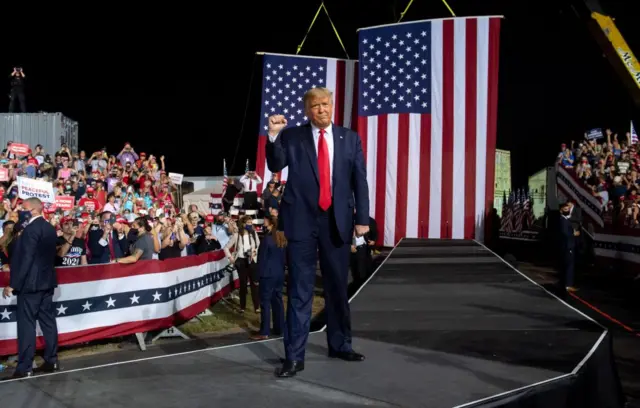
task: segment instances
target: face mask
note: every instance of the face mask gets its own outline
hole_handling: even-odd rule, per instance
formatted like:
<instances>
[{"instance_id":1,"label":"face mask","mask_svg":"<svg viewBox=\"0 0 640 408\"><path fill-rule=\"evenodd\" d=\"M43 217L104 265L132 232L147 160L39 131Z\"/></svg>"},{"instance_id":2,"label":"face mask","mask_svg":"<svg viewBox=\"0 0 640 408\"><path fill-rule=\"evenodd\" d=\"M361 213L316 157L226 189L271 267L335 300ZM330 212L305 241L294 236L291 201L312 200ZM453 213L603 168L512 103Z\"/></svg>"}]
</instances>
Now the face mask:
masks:
<instances>
[{"instance_id":1,"label":"face mask","mask_svg":"<svg viewBox=\"0 0 640 408\"><path fill-rule=\"evenodd\" d=\"M569 215L570 213L570 211L568 210L562 210L562 214L565 215Z\"/></svg>"},{"instance_id":2,"label":"face mask","mask_svg":"<svg viewBox=\"0 0 640 408\"><path fill-rule=\"evenodd\" d=\"M250 232L251 230L252 232L253 228L251 225L247 225L246 224L245 229Z\"/></svg>"},{"instance_id":3,"label":"face mask","mask_svg":"<svg viewBox=\"0 0 640 408\"><path fill-rule=\"evenodd\" d=\"M32 216L31 211L27 210L22 210L24 211L19 211L18 216L18 224L22 225L26 225L26 224L30 219Z\"/></svg>"}]
</instances>

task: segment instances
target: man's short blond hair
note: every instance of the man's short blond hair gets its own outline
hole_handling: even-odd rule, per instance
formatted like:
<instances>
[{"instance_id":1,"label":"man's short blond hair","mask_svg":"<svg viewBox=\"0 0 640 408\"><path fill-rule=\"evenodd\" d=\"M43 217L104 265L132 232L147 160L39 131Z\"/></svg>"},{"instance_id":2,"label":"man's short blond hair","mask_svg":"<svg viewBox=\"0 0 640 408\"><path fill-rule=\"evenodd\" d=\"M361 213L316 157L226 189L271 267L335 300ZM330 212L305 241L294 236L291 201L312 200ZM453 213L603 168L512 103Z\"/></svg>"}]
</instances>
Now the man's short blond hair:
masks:
<instances>
[{"instance_id":1,"label":"man's short blond hair","mask_svg":"<svg viewBox=\"0 0 640 408\"><path fill-rule=\"evenodd\" d=\"M34 210L38 213L42 213L43 209L43 205L42 201L38 198L34 197L30 197L25 200L24 201L25 204L29 203L29 209Z\"/></svg>"},{"instance_id":2,"label":"man's short blond hair","mask_svg":"<svg viewBox=\"0 0 640 408\"><path fill-rule=\"evenodd\" d=\"M312 88L305 93L303 99L305 108L308 107L308 103L311 99L321 97L328 97L333 105L333 93L327 88L319 87L315 87L317 88Z\"/></svg>"}]
</instances>

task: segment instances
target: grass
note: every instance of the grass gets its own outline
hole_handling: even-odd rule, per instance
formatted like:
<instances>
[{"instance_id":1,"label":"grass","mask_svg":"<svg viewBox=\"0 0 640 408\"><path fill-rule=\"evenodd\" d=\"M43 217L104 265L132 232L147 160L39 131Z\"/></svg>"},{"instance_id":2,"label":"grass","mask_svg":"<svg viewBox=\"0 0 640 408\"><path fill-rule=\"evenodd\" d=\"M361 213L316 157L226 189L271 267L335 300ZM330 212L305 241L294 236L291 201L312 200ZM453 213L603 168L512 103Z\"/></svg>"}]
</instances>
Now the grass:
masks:
<instances>
[{"instance_id":1,"label":"grass","mask_svg":"<svg viewBox=\"0 0 640 408\"><path fill-rule=\"evenodd\" d=\"M180 326L180 330L192 338L204 334L208 335L217 333L247 331L248 332L258 331L260 324L260 315L254 312L254 308L250 296L247 297L247 307L244 313L241 315L238 300L236 299L220 302L210 308L213 315L200 317ZM324 299L320 296L314 296L312 306L312 315L317 315L324 307ZM283 299L286 311L287 298L284 294Z\"/></svg>"},{"instance_id":2,"label":"grass","mask_svg":"<svg viewBox=\"0 0 640 408\"><path fill-rule=\"evenodd\" d=\"M188 336L194 338L244 332L248 334L258 330L260 325L260 315L255 313L250 295L248 296L245 314L240 313L238 299L221 301L209 308L213 315L199 317L179 326L180 330ZM122 338L114 338L62 348L58 351L61 360L72 358L113 352L117 352L126 344L131 344ZM314 295L312 306L312 315L317 315L324 307L324 300L322 296ZM0 362L10 368L15 368L16 361L7 362L3 357ZM40 365L43 361L41 357L35 356L36 364ZM286 312L287 298L285 294L283 298Z\"/></svg>"}]
</instances>

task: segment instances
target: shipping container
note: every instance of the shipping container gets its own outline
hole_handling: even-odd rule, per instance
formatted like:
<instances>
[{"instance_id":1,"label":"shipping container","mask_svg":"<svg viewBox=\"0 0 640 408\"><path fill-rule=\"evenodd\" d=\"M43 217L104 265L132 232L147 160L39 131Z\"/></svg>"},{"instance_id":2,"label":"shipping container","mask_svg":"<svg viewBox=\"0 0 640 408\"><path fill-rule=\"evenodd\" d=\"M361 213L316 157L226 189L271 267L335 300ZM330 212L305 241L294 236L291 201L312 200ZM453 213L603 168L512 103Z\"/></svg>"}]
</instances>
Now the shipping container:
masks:
<instances>
[{"instance_id":1,"label":"shipping container","mask_svg":"<svg viewBox=\"0 0 640 408\"><path fill-rule=\"evenodd\" d=\"M42 145L46 154L53 154L59 150L61 145L64 143L74 152L78 152L78 123L60 113L51 113L42 112L38 113L0 113L0 145L4 149L6 145L9 141L27 144L33 149L38 144Z\"/></svg>"}]
</instances>

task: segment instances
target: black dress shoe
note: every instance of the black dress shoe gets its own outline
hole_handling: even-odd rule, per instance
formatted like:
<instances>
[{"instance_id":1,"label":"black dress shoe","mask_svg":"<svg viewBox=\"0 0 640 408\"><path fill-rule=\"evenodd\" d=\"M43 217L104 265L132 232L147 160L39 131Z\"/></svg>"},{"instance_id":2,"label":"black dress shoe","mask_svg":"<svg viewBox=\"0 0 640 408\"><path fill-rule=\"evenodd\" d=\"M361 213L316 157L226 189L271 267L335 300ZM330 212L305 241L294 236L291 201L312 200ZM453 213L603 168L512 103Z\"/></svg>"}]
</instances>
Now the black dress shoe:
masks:
<instances>
[{"instance_id":1,"label":"black dress shoe","mask_svg":"<svg viewBox=\"0 0 640 408\"><path fill-rule=\"evenodd\" d=\"M339 352L329 350L329 357L332 358L336 358L351 362L360 361L364 361L365 359L364 355L357 353L353 351L345 352Z\"/></svg>"},{"instance_id":2,"label":"black dress shoe","mask_svg":"<svg viewBox=\"0 0 640 408\"><path fill-rule=\"evenodd\" d=\"M50 363L46 362L40 366L35 369L35 372L39 374L40 373L51 373L61 370L60 366L58 362L54 363Z\"/></svg>"},{"instance_id":3,"label":"black dress shoe","mask_svg":"<svg viewBox=\"0 0 640 408\"><path fill-rule=\"evenodd\" d=\"M295 376L299 371L304 371L304 362L300 361L293 361L285 360L285 361L281 369L277 372L277 376L281 378L287 378Z\"/></svg>"},{"instance_id":4,"label":"black dress shoe","mask_svg":"<svg viewBox=\"0 0 640 408\"><path fill-rule=\"evenodd\" d=\"M31 372L19 372L15 371L11 378L14 379L24 378L28 378L33 376L33 373Z\"/></svg>"}]
</instances>

